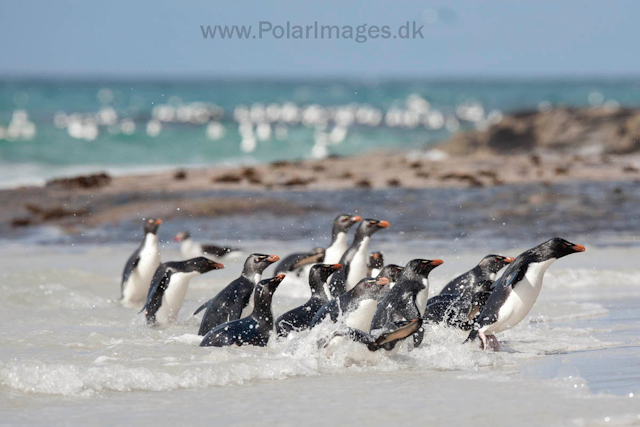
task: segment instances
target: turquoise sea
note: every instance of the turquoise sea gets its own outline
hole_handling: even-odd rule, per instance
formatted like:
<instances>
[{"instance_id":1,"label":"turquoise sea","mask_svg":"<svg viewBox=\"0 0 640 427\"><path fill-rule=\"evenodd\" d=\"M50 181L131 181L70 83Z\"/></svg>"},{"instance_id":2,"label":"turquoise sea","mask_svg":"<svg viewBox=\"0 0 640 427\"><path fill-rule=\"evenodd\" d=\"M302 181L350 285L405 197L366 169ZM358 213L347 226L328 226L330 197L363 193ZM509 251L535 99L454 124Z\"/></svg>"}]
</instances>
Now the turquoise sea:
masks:
<instances>
[{"instance_id":1,"label":"turquoise sea","mask_svg":"<svg viewBox=\"0 0 640 427\"><path fill-rule=\"evenodd\" d=\"M556 105L620 107L640 105L640 80L498 80L382 81L328 80L320 81L250 80L171 81L46 80L0 80L0 187L41 182L48 177L103 170L116 174L169 167L237 163L250 163L309 157L323 157L331 154L348 155L382 147L423 148L442 140L453 132L471 128L482 128L499 120L503 114L524 109L549 108Z\"/></svg>"}]
</instances>

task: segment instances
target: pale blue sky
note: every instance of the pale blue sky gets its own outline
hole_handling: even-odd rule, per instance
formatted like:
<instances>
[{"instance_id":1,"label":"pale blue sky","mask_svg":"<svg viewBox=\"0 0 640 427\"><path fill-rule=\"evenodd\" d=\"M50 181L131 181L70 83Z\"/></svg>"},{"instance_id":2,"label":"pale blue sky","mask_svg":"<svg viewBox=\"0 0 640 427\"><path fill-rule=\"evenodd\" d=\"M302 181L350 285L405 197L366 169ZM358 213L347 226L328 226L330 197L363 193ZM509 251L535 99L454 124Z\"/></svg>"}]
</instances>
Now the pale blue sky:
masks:
<instances>
[{"instance_id":1,"label":"pale blue sky","mask_svg":"<svg viewBox=\"0 0 640 427\"><path fill-rule=\"evenodd\" d=\"M141 77L145 78L286 77L300 78L315 77L395 78L408 77L522 77L595 76L636 77L640 75L640 57L637 53L640 39L640 1L629 0L531 1L367 1L361 0L321 1L174 1L0 0L0 75L27 76ZM204 40L199 25L252 25L257 32L258 21L270 21L274 24L310 25L315 21L327 25L388 25L395 29L406 21L417 21L424 25L424 40L370 40L362 44L349 40Z\"/></svg>"}]
</instances>

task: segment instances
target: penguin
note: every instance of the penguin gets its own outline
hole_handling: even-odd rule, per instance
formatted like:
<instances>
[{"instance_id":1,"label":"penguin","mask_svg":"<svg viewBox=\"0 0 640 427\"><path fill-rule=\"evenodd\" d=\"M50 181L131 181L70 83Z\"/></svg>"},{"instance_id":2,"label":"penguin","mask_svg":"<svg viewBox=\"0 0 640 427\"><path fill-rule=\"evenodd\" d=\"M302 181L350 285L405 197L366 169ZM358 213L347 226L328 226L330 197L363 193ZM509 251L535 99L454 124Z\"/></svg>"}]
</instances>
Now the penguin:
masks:
<instances>
[{"instance_id":1,"label":"penguin","mask_svg":"<svg viewBox=\"0 0 640 427\"><path fill-rule=\"evenodd\" d=\"M212 270L221 269L225 266L201 256L187 261L170 262L162 263L157 269L153 277L145 305L139 313L145 312L147 324L151 326L164 326L174 322L182 305L191 279L196 276Z\"/></svg>"},{"instance_id":2,"label":"penguin","mask_svg":"<svg viewBox=\"0 0 640 427\"><path fill-rule=\"evenodd\" d=\"M251 254L245 262L241 276L228 285L213 298L202 305L194 312L194 316L206 308L199 330L198 335L204 335L212 329L220 324L240 318L244 309L250 304L255 285L259 283L262 279L262 274L265 269L273 263L278 261L279 257L275 255Z\"/></svg>"},{"instance_id":3,"label":"penguin","mask_svg":"<svg viewBox=\"0 0 640 427\"><path fill-rule=\"evenodd\" d=\"M362 221L362 217L356 215L352 216L347 214L343 214L336 217L333 223L332 230L332 238L330 246L325 249L325 256L323 262L326 264L334 264L339 263L343 254L345 253L348 248L347 231L356 223Z\"/></svg>"},{"instance_id":4,"label":"penguin","mask_svg":"<svg viewBox=\"0 0 640 427\"><path fill-rule=\"evenodd\" d=\"M440 294L462 294L467 295L475 293L480 282L488 280L495 281L497 273L508 264L512 263L515 258L492 254L484 257L475 267L452 280L440 291Z\"/></svg>"},{"instance_id":5,"label":"penguin","mask_svg":"<svg viewBox=\"0 0 640 427\"><path fill-rule=\"evenodd\" d=\"M309 285L311 289L311 296L309 300L302 305L287 312L276 319L276 329L279 336L284 337L293 331L300 331L308 329L311 322L316 313L323 305L329 301L329 297L324 290L324 285L329 276L343 267L339 264L317 264L312 266L309 275Z\"/></svg>"},{"instance_id":6,"label":"penguin","mask_svg":"<svg viewBox=\"0 0 640 427\"><path fill-rule=\"evenodd\" d=\"M366 277L367 269L368 247L370 237L377 231L389 227L390 223L384 220L369 219L365 219L359 225L351 245L343 255L340 261L344 268L332 276L329 287L330 292L332 297L335 298L354 287L363 277Z\"/></svg>"},{"instance_id":7,"label":"penguin","mask_svg":"<svg viewBox=\"0 0 640 427\"><path fill-rule=\"evenodd\" d=\"M160 256L159 243L157 234L158 228L162 222L160 219L149 218L144 221L144 237L139 247L133 253L125 264L121 284L121 303L126 306L139 306L145 302L153 275L160 263Z\"/></svg>"},{"instance_id":8,"label":"penguin","mask_svg":"<svg viewBox=\"0 0 640 427\"><path fill-rule=\"evenodd\" d=\"M378 278L383 277L388 279L390 284L385 288L385 292L387 292L394 287L400 274L404 267L393 264L388 264L382 268L379 273L376 277Z\"/></svg>"},{"instance_id":9,"label":"penguin","mask_svg":"<svg viewBox=\"0 0 640 427\"><path fill-rule=\"evenodd\" d=\"M337 322L340 316L343 315L345 324L350 327L355 327L362 324L362 318L369 316L369 324L372 317L380 300L382 291L385 285L389 284L389 280L385 278L364 278L352 289L329 301L320 308L313 318L310 324L310 328L313 328L329 318L333 323Z\"/></svg>"},{"instance_id":10,"label":"penguin","mask_svg":"<svg viewBox=\"0 0 640 427\"><path fill-rule=\"evenodd\" d=\"M323 262L325 255L325 249L321 248L316 248L309 252L304 252L292 253L281 260L275 267L275 274L283 274L291 272L296 272L296 276L300 276L303 268L304 267L311 264L315 264Z\"/></svg>"},{"instance_id":11,"label":"penguin","mask_svg":"<svg viewBox=\"0 0 640 427\"><path fill-rule=\"evenodd\" d=\"M367 265L367 277L377 277L384 265L384 260L382 252L374 252L369 255L369 259Z\"/></svg>"},{"instance_id":12,"label":"penguin","mask_svg":"<svg viewBox=\"0 0 640 427\"><path fill-rule=\"evenodd\" d=\"M180 248L181 254L184 259L193 258L203 256L217 261L229 258L233 258L241 255L241 250L236 248L221 246L210 244L201 244L194 241L188 231L182 231L174 236L174 241L181 243Z\"/></svg>"},{"instance_id":13,"label":"penguin","mask_svg":"<svg viewBox=\"0 0 640 427\"><path fill-rule=\"evenodd\" d=\"M200 346L204 347L208 346L221 347L235 345L239 346L246 345L250 345L263 347L267 345L273 330L272 296L280 283L284 279L285 275L281 274L272 278L266 279L258 283L255 288L254 299L254 308L251 314L247 317L240 319L230 321L219 325L207 333L201 342Z\"/></svg>"},{"instance_id":14,"label":"penguin","mask_svg":"<svg viewBox=\"0 0 640 427\"><path fill-rule=\"evenodd\" d=\"M468 331L472 328L477 316L482 310L490 294L494 282L491 280L484 280L479 283L475 293L455 294L439 294L429 299L423 317L424 322L431 324L444 324Z\"/></svg>"},{"instance_id":15,"label":"penguin","mask_svg":"<svg viewBox=\"0 0 640 427\"><path fill-rule=\"evenodd\" d=\"M432 260L414 259L409 262L400 273L396 284L383 298L377 308L372 320L369 332L354 328L350 328L336 332L334 336L345 336L357 342L365 344L370 351L376 351L380 349L391 351L396 348L396 344L413 335L414 347L418 347L422 341L424 333L422 329L422 305L418 300L426 297L420 294L428 294L428 276L432 270L444 262L439 259Z\"/></svg>"},{"instance_id":16,"label":"penguin","mask_svg":"<svg viewBox=\"0 0 640 427\"><path fill-rule=\"evenodd\" d=\"M428 323L435 324L444 323L450 326L454 326L464 330L470 330L475 317L482 308L495 278L495 274L515 259L499 255L487 255L472 269L450 281L442 290L439 295L433 297L428 300L423 320Z\"/></svg>"},{"instance_id":17,"label":"penguin","mask_svg":"<svg viewBox=\"0 0 640 427\"><path fill-rule=\"evenodd\" d=\"M526 317L537 299L542 285L544 275L548 268L558 259L571 254L586 251L584 246L572 243L562 238L554 237L543 243L522 253L510 264L502 275L493 285L493 290L488 298L484 307L465 342L472 341L480 337L482 350L486 350L488 346L497 349L498 344L494 334L507 330L515 326Z\"/></svg>"}]
</instances>

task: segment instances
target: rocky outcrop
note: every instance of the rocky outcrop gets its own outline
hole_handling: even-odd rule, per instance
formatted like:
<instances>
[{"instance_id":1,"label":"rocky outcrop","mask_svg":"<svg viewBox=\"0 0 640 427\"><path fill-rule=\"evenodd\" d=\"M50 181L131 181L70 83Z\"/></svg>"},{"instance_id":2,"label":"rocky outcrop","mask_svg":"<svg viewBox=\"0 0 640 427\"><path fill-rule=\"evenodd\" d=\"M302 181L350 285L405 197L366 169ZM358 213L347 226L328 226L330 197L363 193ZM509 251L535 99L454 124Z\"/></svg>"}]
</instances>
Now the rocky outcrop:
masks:
<instances>
[{"instance_id":1,"label":"rocky outcrop","mask_svg":"<svg viewBox=\"0 0 640 427\"><path fill-rule=\"evenodd\" d=\"M557 108L546 111L525 111L507 115L498 123L489 126L486 130L457 133L438 147L451 155L494 154L517 154L544 151L564 152L583 155L604 154L625 154L640 151L640 110L621 108L614 109L598 108Z\"/></svg>"}]
</instances>

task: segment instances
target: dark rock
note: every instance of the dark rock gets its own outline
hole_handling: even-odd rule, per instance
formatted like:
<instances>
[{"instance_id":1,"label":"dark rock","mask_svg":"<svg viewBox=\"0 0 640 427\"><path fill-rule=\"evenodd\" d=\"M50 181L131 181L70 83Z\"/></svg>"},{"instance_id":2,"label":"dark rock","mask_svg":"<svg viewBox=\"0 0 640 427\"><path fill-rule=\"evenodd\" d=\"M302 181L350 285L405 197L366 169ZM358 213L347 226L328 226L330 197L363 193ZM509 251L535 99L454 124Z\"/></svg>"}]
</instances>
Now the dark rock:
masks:
<instances>
[{"instance_id":1,"label":"dark rock","mask_svg":"<svg viewBox=\"0 0 640 427\"><path fill-rule=\"evenodd\" d=\"M57 186L69 189L85 189L102 187L108 185L112 179L107 173L100 173L99 174L95 174L70 178L64 178L54 179L46 182L46 187L53 187Z\"/></svg>"}]
</instances>

